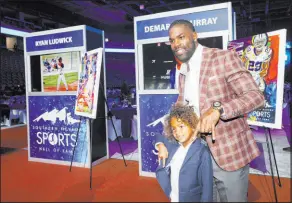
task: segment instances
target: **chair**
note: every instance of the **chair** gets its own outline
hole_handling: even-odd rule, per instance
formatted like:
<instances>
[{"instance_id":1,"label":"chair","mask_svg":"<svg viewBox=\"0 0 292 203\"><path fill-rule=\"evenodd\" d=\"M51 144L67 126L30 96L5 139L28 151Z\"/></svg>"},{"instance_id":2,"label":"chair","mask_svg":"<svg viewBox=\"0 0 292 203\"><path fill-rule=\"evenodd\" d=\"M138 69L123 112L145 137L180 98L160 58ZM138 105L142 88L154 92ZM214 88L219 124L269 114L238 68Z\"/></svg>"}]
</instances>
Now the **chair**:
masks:
<instances>
[{"instance_id":1,"label":"chair","mask_svg":"<svg viewBox=\"0 0 292 203\"><path fill-rule=\"evenodd\" d=\"M22 109L20 110L19 111L19 123L22 123L27 124L27 118L26 109Z\"/></svg>"},{"instance_id":2,"label":"chair","mask_svg":"<svg viewBox=\"0 0 292 203\"><path fill-rule=\"evenodd\" d=\"M12 119L19 119L19 110L17 109L11 109L10 112L9 118L9 122L8 126L11 126Z\"/></svg>"},{"instance_id":3,"label":"chair","mask_svg":"<svg viewBox=\"0 0 292 203\"><path fill-rule=\"evenodd\" d=\"M137 124L137 117L138 116L134 115L132 121L131 133L131 137L135 140L138 140Z\"/></svg>"},{"instance_id":4,"label":"chair","mask_svg":"<svg viewBox=\"0 0 292 203\"><path fill-rule=\"evenodd\" d=\"M10 108L9 107L7 104L0 104L0 109L1 123L4 123L4 125L8 125L9 116L10 112Z\"/></svg>"},{"instance_id":5,"label":"chair","mask_svg":"<svg viewBox=\"0 0 292 203\"><path fill-rule=\"evenodd\" d=\"M116 130L117 134L118 137L122 137L121 121L120 119L116 119L115 115L114 117L113 115L112 119L114 126ZM112 141L113 141L117 138L113 127L112 123L110 119L107 120L108 128L108 138Z\"/></svg>"}]
</instances>

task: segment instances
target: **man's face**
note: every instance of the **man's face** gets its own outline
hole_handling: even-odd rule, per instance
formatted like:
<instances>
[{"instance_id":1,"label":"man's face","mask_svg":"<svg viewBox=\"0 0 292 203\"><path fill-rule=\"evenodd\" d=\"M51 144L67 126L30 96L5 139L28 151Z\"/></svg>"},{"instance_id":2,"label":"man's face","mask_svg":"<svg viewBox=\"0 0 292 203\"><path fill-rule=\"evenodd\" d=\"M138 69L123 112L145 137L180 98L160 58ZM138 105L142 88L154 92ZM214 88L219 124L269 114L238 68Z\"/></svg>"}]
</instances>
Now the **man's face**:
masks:
<instances>
[{"instance_id":1,"label":"man's face","mask_svg":"<svg viewBox=\"0 0 292 203\"><path fill-rule=\"evenodd\" d=\"M193 41L197 39L197 34L194 32L188 27L184 25L174 25L169 31L169 39L171 46L171 48L175 56L182 62L186 62L190 59L194 52L196 48L195 42Z\"/></svg>"},{"instance_id":2,"label":"man's face","mask_svg":"<svg viewBox=\"0 0 292 203\"><path fill-rule=\"evenodd\" d=\"M190 139L192 138L193 132L192 128L185 122L179 118L173 117L172 117L170 122L173 134L176 140L185 146L189 143Z\"/></svg>"}]
</instances>

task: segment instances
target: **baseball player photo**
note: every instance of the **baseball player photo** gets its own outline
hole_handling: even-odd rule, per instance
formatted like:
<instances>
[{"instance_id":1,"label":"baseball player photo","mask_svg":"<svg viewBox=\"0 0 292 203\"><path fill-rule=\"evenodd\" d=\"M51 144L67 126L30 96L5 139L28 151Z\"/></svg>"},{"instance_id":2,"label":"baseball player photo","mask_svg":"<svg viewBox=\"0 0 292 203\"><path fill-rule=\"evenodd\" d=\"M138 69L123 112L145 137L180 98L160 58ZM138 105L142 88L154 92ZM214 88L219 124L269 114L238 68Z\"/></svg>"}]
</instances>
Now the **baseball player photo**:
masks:
<instances>
[{"instance_id":1,"label":"baseball player photo","mask_svg":"<svg viewBox=\"0 0 292 203\"><path fill-rule=\"evenodd\" d=\"M64 66L63 62L62 61L62 57L59 57L58 59L57 66L58 74L59 74L58 78L57 87L57 91L59 91L60 82L62 81L64 84L66 88L66 91L68 91L68 85L67 85L65 76L63 72Z\"/></svg>"},{"instance_id":2,"label":"baseball player photo","mask_svg":"<svg viewBox=\"0 0 292 203\"><path fill-rule=\"evenodd\" d=\"M63 53L60 53L44 55L41 56L42 82L42 88L44 92L69 91L76 91L78 84L78 69L80 68L81 64L80 52L67 52Z\"/></svg>"}]
</instances>

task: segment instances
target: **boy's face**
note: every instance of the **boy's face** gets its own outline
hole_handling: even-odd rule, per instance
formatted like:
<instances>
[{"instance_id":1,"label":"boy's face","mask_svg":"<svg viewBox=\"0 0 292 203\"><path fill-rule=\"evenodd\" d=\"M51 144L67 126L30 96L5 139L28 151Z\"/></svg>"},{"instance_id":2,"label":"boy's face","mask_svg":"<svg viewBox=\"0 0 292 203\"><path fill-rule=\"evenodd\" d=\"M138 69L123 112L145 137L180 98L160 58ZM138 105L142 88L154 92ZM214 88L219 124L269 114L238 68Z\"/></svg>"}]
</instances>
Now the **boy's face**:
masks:
<instances>
[{"instance_id":1,"label":"boy's face","mask_svg":"<svg viewBox=\"0 0 292 203\"><path fill-rule=\"evenodd\" d=\"M170 121L171 126L173 133L174 136L176 140L185 146L189 143L192 137L193 133L193 129L187 123L182 121L180 118L172 117Z\"/></svg>"}]
</instances>

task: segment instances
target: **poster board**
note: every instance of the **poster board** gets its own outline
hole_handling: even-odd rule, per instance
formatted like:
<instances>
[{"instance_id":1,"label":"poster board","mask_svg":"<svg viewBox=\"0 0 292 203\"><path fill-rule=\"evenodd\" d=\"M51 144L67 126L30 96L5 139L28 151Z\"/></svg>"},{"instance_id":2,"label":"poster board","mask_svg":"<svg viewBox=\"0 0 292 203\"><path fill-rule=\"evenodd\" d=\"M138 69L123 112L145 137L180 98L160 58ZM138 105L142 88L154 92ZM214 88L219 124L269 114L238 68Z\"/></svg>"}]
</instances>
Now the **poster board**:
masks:
<instances>
[{"instance_id":1,"label":"poster board","mask_svg":"<svg viewBox=\"0 0 292 203\"><path fill-rule=\"evenodd\" d=\"M101 69L103 50L103 47L86 52L82 58L82 64L79 69L78 85L76 98L75 109L75 114L78 115L94 119L96 118L97 106L99 90L99 86Z\"/></svg>"},{"instance_id":2,"label":"poster board","mask_svg":"<svg viewBox=\"0 0 292 203\"><path fill-rule=\"evenodd\" d=\"M252 36L228 42L228 49L236 51L242 60L246 69L249 70L260 90L265 95L265 106L249 113L247 116L248 124L251 125L271 128L278 129L282 129L282 119L283 97L284 81L285 61L286 29L271 32L259 34Z\"/></svg>"}]
</instances>

